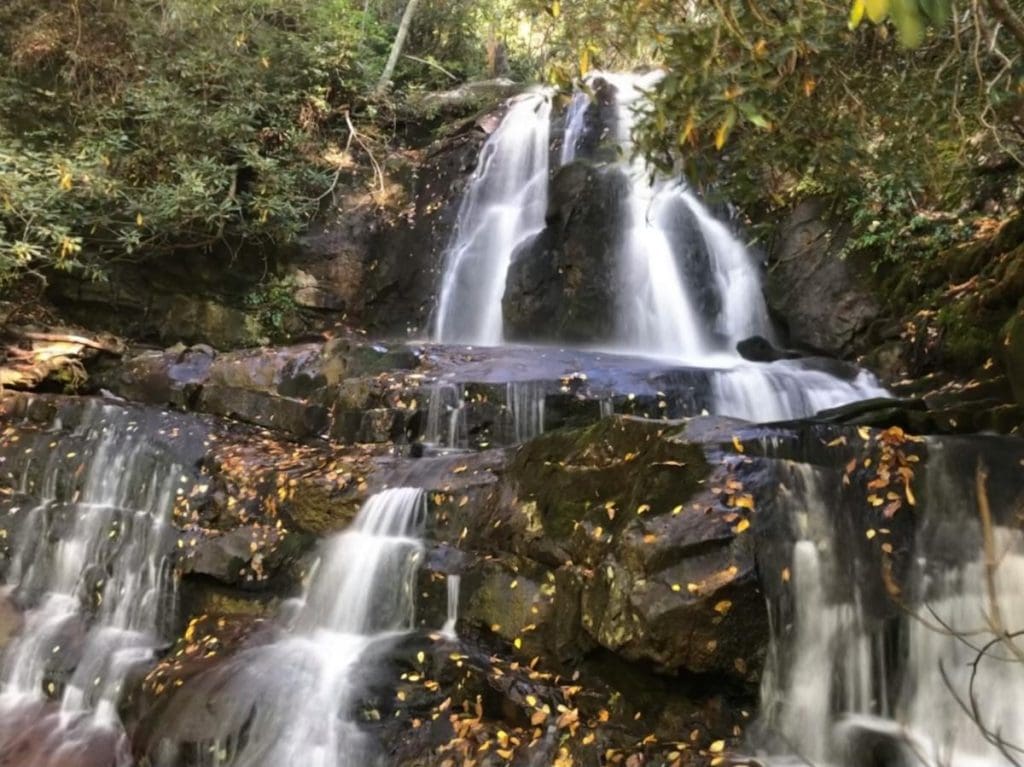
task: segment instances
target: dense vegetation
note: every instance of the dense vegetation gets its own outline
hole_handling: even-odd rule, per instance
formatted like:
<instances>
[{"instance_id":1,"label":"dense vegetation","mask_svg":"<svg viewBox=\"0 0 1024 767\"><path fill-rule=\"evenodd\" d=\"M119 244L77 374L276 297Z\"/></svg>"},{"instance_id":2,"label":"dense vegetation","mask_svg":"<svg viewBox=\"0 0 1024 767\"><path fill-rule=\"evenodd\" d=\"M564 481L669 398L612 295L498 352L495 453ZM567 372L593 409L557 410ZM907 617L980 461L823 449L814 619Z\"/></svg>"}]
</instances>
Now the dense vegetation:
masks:
<instances>
[{"instance_id":1,"label":"dense vegetation","mask_svg":"<svg viewBox=\"0 0 1024 767\"><path fill-rule=\"evenodd\" d=\"M184 250L284 245L303 229L339 170L354 162L347 151L354 131L374 132L374 121L388 106L372 99L403 5L345 0L130 0L16 0L0 8L0 283L30 271L44 277L46 268L74 269L99 278L112 260L162 257ZM402 90L413 90L480 75L487 66L486 37L497 34L491 5L432 1L421 4L394 79Z\"/></svg>"},{"instance_id":2,"label":"dense vegetation","mask_svg":"<svg viewBox=\"0 0 1024 767\"><path fill-rule=\"evenodd\" d=\"M661 167L684 167L692 178L740 206L756 228L807 195L825 196L856 227L851 249L865 251L877 270L908 260L926 262L938 250L970 239L1024 198L1024 24L1006 0L856 0L851 7L822 0L655 0L600 2L516 0L419 3L390 92L375 89L406 4L400 0L131 0L12 0L0 9L0 282L57 268L102 278L109 263L196 251L218 253L285 245L303 231L343 169L368 163L367 143L386 153L396 107L420 93L499 73L567 85L591 69L659 64L668 71L642 126L639 146Z\"/></svg>"}]
</instances>

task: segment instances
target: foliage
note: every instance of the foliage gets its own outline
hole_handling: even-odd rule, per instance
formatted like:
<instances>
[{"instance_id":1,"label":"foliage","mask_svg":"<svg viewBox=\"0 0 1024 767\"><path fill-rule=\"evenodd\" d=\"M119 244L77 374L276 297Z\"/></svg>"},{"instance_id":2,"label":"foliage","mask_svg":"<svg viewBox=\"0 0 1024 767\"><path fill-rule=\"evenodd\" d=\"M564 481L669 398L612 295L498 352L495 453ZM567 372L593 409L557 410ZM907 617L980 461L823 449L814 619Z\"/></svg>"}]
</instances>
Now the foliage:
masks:
<instances>
[{"instance_id":1,"label":"foliage","mask_svg":"<svg viewBox=\"0 0 1024 767\"><path fill-rule=\"evenodd\" d=\"M1022 163L1024 136L1017 114L1024 104L1024 50L994 10L1002 0L984 0L953 8L943 0L856 0L851 8L823 0L647 0L624 2L605 4L548 2L545 7L560 14L563 34L551 75L564 81L592 67L612 68L646 63L662 67L666 74L652 95L638 129L637 146L654 165L668 171L683 168L692 180L737 204L755 219L765 221L800 198L815 194L839 200L843 213L857 224L860 245L880 248L883 258L894 258L898 239L883 241L876 220L892 226L891 234L928 223L928 211L970 204L979 161Z\"/></svg>"},{"instance_id":2,"label":"foliage","mask_svg":"<svg viewBox=\"0 0 1024 767\"><path fill-rule=\"evenodd\" d=\"M262 329L269 334L279 335L285 331L285 325L289 316L293 315L297 308L294 297L295 282L286 277L265 280L245 296L245 304L252 309Z\"/></svg>"},{"instance_id":3,"label":"foliage","mask_svg":"<svg viewBox=\"0 0 1024 767\"><path fill-rule=\"evenodd\" d=\"M99 276L110 259L154 257L226 243L235 246L288 242L319 207L315 192L326 188L333 168L323 157L336 124L336 107L351 99L375 73L387 40L344 0L228 0L214 4L189 0L126 4L110 0L38 3L21 0L0 11L0 60L4 74L0 86L0 282L22 271L55 267Z\"/></svg>"}]
</instances>

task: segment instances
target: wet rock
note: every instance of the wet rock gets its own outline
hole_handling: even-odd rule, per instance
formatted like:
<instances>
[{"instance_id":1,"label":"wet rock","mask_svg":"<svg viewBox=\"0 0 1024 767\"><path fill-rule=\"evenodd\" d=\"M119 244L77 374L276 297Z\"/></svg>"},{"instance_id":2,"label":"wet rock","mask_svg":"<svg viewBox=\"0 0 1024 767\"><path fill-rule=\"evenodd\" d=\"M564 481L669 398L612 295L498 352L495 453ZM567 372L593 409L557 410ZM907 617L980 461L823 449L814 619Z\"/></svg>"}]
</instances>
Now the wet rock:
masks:
<instances>
[{"instance_id":1,"label":"wet rock","mask_svg":"<svg viewBox=\"0 0 1024 767\"><path fill-rule=\"evenodd\" d=\"M780 231L778 244L771 254L765 292L770 310L786 324L791 344L843 358L864 347L867 340L866 331L879 316L880 307L866 280L849 261L841 257L843 245L849 234L848 224L834 226L828 219L826 204L823 200L812 199L799 204Z\"/></svg>"},{"instance_id":2,"label":"wet rock","mask_svg":"<svg viewBox=\"0 0 1024 767\"><path fill-rule=\"evenodd\" d=\"M259 344L263 334L259 320L254 314L226 305L215 300L203 300L184 295L176 295L172 299L163 318L160 339L165 342L208 343L219 349L228 349Z\"/></svg>"},{"instance_id":3,"label":"wet rock","mask_svg":"<svg viewBox=\"0 0 1024 767\"><path fill-rule=\"evenodd\" d=\"M615 167L598 166L579 160L561 168L553 179L544 230L517 248L513 255L502 303L505 333L508 338L518 340L553 340L591 342L608 339L614 332L616 296L614 283L616 253L623 215L621 202L628 194L628 181L622 171Z\"/></svg>"},{"instance_id":4,"label":"wet rock","mask_svg":"<svg viewBox=\"0 0 1024 767\"><path fill-rule=\"evenodd\" d=\"M97 384L119 396L132 401L159 405L166 404L186 410L195 406L198 393L208 377L216 355L211 346L197 345L190 347L159 352L145 352L126 360L121 366L110 368L97 377Z\"/></svg>"},{"instance_id":5,"label":"wet rock","mask_svg":"<svg viewBox=\"0 0 1024 767\"><path fill-rule=\"evenodd\" d=\"M1024 406L1024 306L1022 306L1003 328L1003 336L1002 353L1007 375L1012 385L1014 395L1018 404Z\"/></svg>"},{"instance_id":6,"label":"wet rock","mask_svg":"<svg viewBox=\"0 0 1024 767\"><path fill-rule=\"evenodd\" d=\"M427 148L409 180L409 205L397 215L377 225L369 235L360 275L362 290L353 314L363 320L363 325L386 337L424 333L430 312L436 301L436 293L446 251L450 241L463 191L478 161L479 150L488 137L486 116L465 123L439 141Z\"/></svg>"},{"instance_id":7,"label":"wet rock","mask_svg":"<svg viewBox=\"0 0 1024 767\"><path fill-rule=\"evenodd\" d=\"M794 359L804 356L797 352L777 349L768 340L761 336L753 336L739 341L736 345L736 351L745 359L757 362L772 362L783 359Z\"/></svg>"},{"instance_id":8,"label":"wet rock","mask_svg":"<svg viewBox=\"0 0 1024 767\"><path fill-rule=\"evenodd\" d=\"M736 529L740 511L708 496L704 486L712 471L700 446L670 437L672 429L657 422L612 417L583 430L556 432L531 441L516 452L490 501L480 498L472 515L462 514L458 493L444 512L449 530L463 529L464 546L508 552L549 568L548 575L533 575L524 560L504 558L465 579L466 619L485 629L497 624L500 637L519 637L523 647L542 644L553 657L579 656L597 644L630 660L647 663L665 671L714 672L741 677L759 665L766 639L766 615L757 580L752 539ZM530 615L510 624L495 617L511 600L523 599Z\"/></svg>"},{"instance_id":9,"label":"wet rock","mask_svg":"<svg viewBox=\"0 0 1024 767\"><path fill-rule=\"evenodd\" d=\"M24 620L20 610L18 610L8 597L4 597L0 602L0 649L4 648L10 642L11 638L17 635L24 625Z\"/></svg>"},{"instance_id":10,"label":"wet rock","mask_svg":"<svg viewBox=\"0 0 1024 767\"><path fill-rule=\"evenodd\" d=\"M284 432L298 439L324 433L328 424L327 412L324 407L296 399L277 396L254 390L215 385L205 385L200 395L198 407L205 412L232 418Z\"/></svg>"}]
</instances>

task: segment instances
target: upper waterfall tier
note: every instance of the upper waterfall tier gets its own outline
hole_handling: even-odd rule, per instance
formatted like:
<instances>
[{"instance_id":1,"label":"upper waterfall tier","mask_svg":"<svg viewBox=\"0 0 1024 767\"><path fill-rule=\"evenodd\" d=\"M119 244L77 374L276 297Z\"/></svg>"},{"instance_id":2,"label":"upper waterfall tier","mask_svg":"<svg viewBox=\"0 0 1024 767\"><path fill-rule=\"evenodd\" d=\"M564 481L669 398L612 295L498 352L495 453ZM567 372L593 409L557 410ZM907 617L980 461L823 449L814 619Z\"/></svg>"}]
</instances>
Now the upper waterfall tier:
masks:
<instances>
[{"instance_id":1,"label":"upper waterfall tier","mask_svg":"<svg viewBox=\"0 0 1024 767\"><path fill-rule=\"evenodd\" d=\"M592 73L564 110L554 110L552 92L534 91L510 100L503 120L487 141L459 211L456 229L446 257L435 317L436 341L494 347L507 343L553 343L647 357L698 370L717 370L709 411L758 420L796 418L856 400L887 394L867 373L856 385L798 366L751 364L739 358L738 343L753 338L770 346L775 336L763 295L759 265L728 224L715 216L681 179L654 175L633 149L634 127L662 73L641 74Z\"/></svg>"},{"instance_id":2,"label":"upper waterfall tier","mask_svg":"<svg viewBox=\"0 0 1024 767\"><path fill-rule=\"evenodd\" d=\"M484 147L458 215L454 241L449 251L439 298L435 334L441 340L496 346L502 342L501 300L505 289L506 275L515 245L543 227L547 199L551 98L546 92L520 96L511 102L506 116Z\"/></svg>"}]
</instances>

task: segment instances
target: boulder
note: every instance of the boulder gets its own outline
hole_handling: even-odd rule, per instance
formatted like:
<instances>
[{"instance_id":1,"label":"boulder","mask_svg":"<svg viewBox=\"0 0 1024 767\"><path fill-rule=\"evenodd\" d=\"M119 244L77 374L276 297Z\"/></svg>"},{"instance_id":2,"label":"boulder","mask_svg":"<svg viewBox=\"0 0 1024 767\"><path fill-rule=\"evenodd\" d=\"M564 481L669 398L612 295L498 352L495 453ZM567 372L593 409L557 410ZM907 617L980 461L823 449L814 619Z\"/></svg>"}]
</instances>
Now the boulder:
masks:
<instances>
[{"instance_id":1,"label":"boulder","mask_svg":"<svg viewBox=\"0 0 1024 767\"><path fill-rule=\"evenodd\" d=\"M756 362L772 362L784 359L796 359L801 357L801 353L776 348L769 340L761 336L752 336L737 342L736 351L745 359Z\"/></svg>"},{"instance_id":2,"label":"boulder","mask_svg":"<svg viewBox=\"0 0 1024 767\"><path fill-rule=\"evenodd\" d=\"M810 199L799 204L782 227L769 259L770 266L765 286L765 293L770 310L787 325L791 344L839 357L848 357L867 346L867 330L879 317L880 305L865 277L841 252L849 233L849 225L830 221L824 199Z\"/></svg>"},{"instance_id":3,"label":"boulder","mask_svg":"<svg viewBox=\"0 0 1024 767\"><path fill-rule=\"evenodd\" d=\"M589 343L608 339L614 334L616 291L615 283L617 242L620 235L623 213L621 202L628 193L628 181L621 169L578 161L561 168L552 181L545 228L518 248L513 255L502 304L506 338L514 340L559 340L569 342Z\"/></svg>"},{"instance_id":4,"label":"boulder","mask_svg":"<svg viewBox=\"0 0 1024 767\"><path fill-rule=\"evenodd\" d=\"M516 452L489 501L456 493L439 513L452 533L464 529L462 546L476 550L504 552L499 558L468 569L464 584L464 622L511 641L527 656L543 653L562 659L577 658L598 646L634 663L672 673L718 673L743 681L760 666L767 638L767 617L756 574L752 536L743 536L744 526L736 527L742 510L707 492L705 485L714 474L700 445L672 438L664 423L628 418L609 418L583 430L552 432L530 442Z\"/></svg>"}]
</instances>

